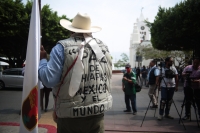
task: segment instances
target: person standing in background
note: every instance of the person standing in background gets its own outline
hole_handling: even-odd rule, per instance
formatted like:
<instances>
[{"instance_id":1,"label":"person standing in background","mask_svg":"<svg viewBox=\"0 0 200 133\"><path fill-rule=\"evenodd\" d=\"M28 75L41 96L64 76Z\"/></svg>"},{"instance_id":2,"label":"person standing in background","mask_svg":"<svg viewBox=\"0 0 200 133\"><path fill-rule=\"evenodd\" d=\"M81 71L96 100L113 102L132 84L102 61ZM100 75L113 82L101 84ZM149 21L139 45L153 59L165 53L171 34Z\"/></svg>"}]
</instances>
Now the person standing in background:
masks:
<instances>
[{"instance_id":1,"label":"person standing in background","mask_svg":"<svg viewBox=\"0 0 200 133\"><path fill-rule=\"evenodd\" d=\"M151 100L152 100L152 103L153 105L149 107L154 108L158 108L157 94L158 90L158 89L155 88L158 87L159 83L159 78L160 72L158 68L157 68L155 64L156 64L156 61L154 60L153 59L150 63L150 67L151 67L148 73L147 77L149 86L149 90L148 94Z\"/></svg>"},{"instance_id":2,"label":"person standing in background","mask_svg":"<svg viewBox=\"0 0 200 133\"><path fill-rule=\"evenodd\" d=\"M47 111L49 101L49 97L50 93L52 90L51 88L47 88L47 87L43 85L42 84L43 88L40 88L40 98L41 110L44 110L46 113ZM45 105L44 107L43 101L46 101L44 102L45 104Z\"/></svg>"},{"instance_id":3,"label":"person standing in background","mask_svg":"<svg viewBox=\"0 0 200 133\"><path fill-rule=\"evenodd\" d=\"M178 91L178 73L175 67L171 66L173 65L173 58L171 57L167 57L165 60L165 66L162 70L161 68L161 76L164 77L161 81L160 85L161 95L160 105L159 112L158 120L162 120L164 114L164 117L169 119L173 119L175 118L170 115L170 108L173 101L173 99L174 91Z\"/></svg>"},{"instance_id":4,"label":"person standing in background","mask_svg":"<svg viewBox=\"0 0 200 133\"><path fill-rule=\"evenodd\" d=\"M142 77L142 86L146 86L147 84L147 70L145 66L144 65L141 71Z\"/></svg>"},{"instance_id":5,"label":"person standing in background","mask_svg":"<svg viewBox=\"0 0 200 133\"><path fill-rule=\"evenodd\" d=\"M125 97L126 110L123 111L126 112L131 112L130 104L130 100L131 102L132 107L133 115L135 115L137 114L136 99L136 92L134 84L136 83L136 76L134 72L132 71L131 66L132 65L128 64L125 66L126 72L123 77L122 82L122 90L124 91Z\"/></svg>"}]
</instances>

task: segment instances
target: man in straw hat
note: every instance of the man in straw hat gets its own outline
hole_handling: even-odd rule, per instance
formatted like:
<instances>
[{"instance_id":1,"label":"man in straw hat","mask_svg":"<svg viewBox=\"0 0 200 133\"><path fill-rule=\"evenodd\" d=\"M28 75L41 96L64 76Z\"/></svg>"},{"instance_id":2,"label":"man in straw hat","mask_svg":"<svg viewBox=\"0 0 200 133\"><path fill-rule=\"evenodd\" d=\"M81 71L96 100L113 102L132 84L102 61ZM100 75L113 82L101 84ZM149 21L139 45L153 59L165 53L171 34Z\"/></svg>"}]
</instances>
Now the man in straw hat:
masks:
<instances>
[{"instance_id":1,"label":"man in straw hat","mask_svg":"<svg viewBox=\"0 0 200 133\"><path fill-rule=\"evenodd\" d=\"M63 19L60 20L60 24L65 28L75 33L69 38L64 40L58 41L57 45L53 48L50 54L50 60L47 62L46 58L47 56L46 52L43 47L41 47L39 73L39 77L45 86L54 88L52 90L55 103L54 108L53 118L56 123L57 121L57 133L70 133L74 132L83 133L104 133L104 112L111 108L112 106L111 86L112 68L111 56L110 56L108 48L103 42L98 39L94 38L91 33L100 31L102 28L95 26L91 26L91 22L90 17L86 14L82 14L78 13L73 19L72 24L70 21Z\"/></svg>"}]
</instances>

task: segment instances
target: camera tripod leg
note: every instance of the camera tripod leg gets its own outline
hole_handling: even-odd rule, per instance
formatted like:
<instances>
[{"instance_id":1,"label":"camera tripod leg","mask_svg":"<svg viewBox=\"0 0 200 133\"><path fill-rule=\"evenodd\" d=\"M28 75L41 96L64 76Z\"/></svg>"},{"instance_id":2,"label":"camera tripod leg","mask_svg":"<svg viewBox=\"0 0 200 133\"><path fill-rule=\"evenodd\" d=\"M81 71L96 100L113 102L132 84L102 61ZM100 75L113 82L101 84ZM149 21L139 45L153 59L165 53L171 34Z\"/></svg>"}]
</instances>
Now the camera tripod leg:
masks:
<instances>
[{"instance_id":1,"label":"camera tripod leg","mask_svg":"<svg viewBox=\"0 0 200 133\"><path fill-rule=\"evenodd\" d=\"M183 108L185 104L185 100L186 100L184 96L184 99L181 107L182 107L180 116L179 121L179 125L180 123L180 122L182 118L181 119L182 116Z\"/></svg>"},{"instance_id":2,"label":"camera tripod leg","mask_svg":"<svg viewBox=\"0 0 200 133\"><path fill-rule=\"evenodd\" d=\"M190 119L190 123L192 121L191 118L191 105L190 107L190 117L189 115ZM194 106L193 105L193 107L194 107Z\"/></svg>"},{"instance_id":3,"label":"camera tripod leg","mask_svg":"<svg viewBox=\"0 0 200 133\"><path fill-rule=\"evenodd\" d=\"M179 116L180 117L181 117L175 104L174 100L172 98L172 101L174 105ZM186 128L182 120L183 119L180 119L183 125L185 130L186 130Z\"/></svg>"},{"instance_id":4,"label":"camera tripod leg","mask_svg":"<svg viewBox=\"0 0 200 133\"><path fill-rule=\"evenodd\" d=\"M142 127L144 120L149 109L149 107L152 101L152 100L151 98L149 104L145 113L145 115L142 122L140 127Z\"/></svg>"},{"instance_id":5,"label":"camera tripod leg","mask_svg":"<svg viewBox=\"0 0 200 133\"><path fill-rule=\"evenodd\" d=\"M194 98L193 97L192 104L193 105L196 117L196 119L198 127L200 127L199 124L198 118L197 115L196 107ZM191 116L190 115L190 117L191 117Z\"/></svg>"},{"instance_id":6,"label":"camera tripod leg","mask_svg":"<svg viewBox=\"0 0 200 133\"><path fill-rule=\"evenodd\" d=\"M159 89L158 91L157 101L157 105L158 105L159 93ZM154 118L155 116L157 109L156 107L154 114Z\"/></svg>"},{"instance_id":7,"label":"camera tripod leg","mask_svg":"<svg viewBox=\"0 0 200 133\"><path fill-rule=\"evenodd\" d=\"M152 97L151 96L150 101L148 105L147 109L145 113L145 115L142 122L140 127L142 127L144 120L149 109L149 107L152 101L153 97L153 94ZM153 93L154 94L155 90L156 92L157 87L158 86L156 86Z\"/></svg>"}]
</instances>

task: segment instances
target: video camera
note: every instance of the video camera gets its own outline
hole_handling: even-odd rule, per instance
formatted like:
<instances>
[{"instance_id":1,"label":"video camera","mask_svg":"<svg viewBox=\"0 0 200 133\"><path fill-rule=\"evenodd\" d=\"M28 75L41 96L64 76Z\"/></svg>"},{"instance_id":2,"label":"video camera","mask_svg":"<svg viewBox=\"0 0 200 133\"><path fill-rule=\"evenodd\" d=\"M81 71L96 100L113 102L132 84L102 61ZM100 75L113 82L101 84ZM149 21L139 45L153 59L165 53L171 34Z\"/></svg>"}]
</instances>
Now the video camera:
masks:
<instances>
[{"instance_id":1,"label":"video camera","mask_svg":"<svg viewBox=\"0 0 200 133\"><path fill-rule=\"evenodd\" d=\"M185 73L189 75L193 72L191 71L186 71Z\"/></svg>"},{"instance_id":2,"label":"video camera","mask_svg":"<svg viewBox=\"0 0 200 133\"><path fill-rule=\"evenodd\" d=\"M168 78L174 78L175 76L175 74L172 70L168 69L170 70L165 70L165 77Z\"/></svg>"},{"instance_id":3,"label":"video camera","mask_svg":"<svg viewBox=\"0 0 200 133\"><path fill-rule=\"evenodd\" d=\"M190 74L193 72L191 71L187 71L185 72L186 74L186 79L189 80L190 78Z\"/></svg>"},{"instance_id":4,"label":"video camera","mask_svg":"<svg viewBox=\"0 0 200 133\"><path fill-rule=\"evenodd\" d=\"M168 69L170 70L165 70L165 77L168 78L174 78L175 76L175 74L172 70ZM163 61L162 61L157 65L160 66L161 70L163 70L161 69L165 67L165 62Z\"/></svg>"},{"instance_id":5,"label":"video camera","mask_svg":"<svg viewBox=\"0 0 200 133\"><path fill-rule=\"evenodd\" d=\"M195 80L200 78L194 77L190 77L190 76L192 72L193 71L188 71L184 72L186 73L186 78L191 80Z\"/></svg>"},{"instance_id":6,"label":"video camera","mask_svg":"<svg viewBox=\"0 0 200 133\"><path fill-rule=\"evenodd\" d=\"M164 67L165 67L165 62L161 62L157 65L160 66L161 68Z\"/></svg>"}]
</instances>

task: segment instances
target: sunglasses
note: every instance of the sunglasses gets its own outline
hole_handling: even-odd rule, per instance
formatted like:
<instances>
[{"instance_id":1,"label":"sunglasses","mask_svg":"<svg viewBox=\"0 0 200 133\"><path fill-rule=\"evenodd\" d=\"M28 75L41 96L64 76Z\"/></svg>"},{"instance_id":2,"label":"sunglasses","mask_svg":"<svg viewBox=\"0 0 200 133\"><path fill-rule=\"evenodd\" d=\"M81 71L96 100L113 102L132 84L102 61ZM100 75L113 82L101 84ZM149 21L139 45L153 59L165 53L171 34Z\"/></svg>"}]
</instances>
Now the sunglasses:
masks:
<instances>
[{"instance_id":1,"label":"sunglasses","mask_svg":"<svg viewBox=\"0 0 200 133\"><path fill-rule=\"evenodd\" d=\"M131 67L126 67L126 69L129 69Z\"/></svg>"}]
</instances>

